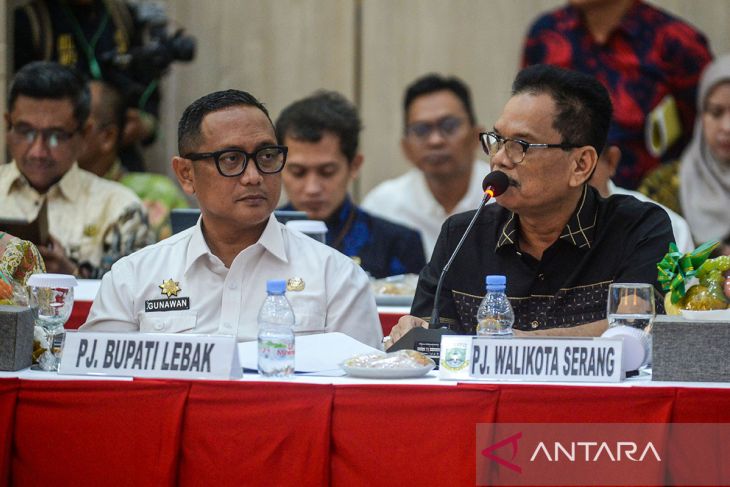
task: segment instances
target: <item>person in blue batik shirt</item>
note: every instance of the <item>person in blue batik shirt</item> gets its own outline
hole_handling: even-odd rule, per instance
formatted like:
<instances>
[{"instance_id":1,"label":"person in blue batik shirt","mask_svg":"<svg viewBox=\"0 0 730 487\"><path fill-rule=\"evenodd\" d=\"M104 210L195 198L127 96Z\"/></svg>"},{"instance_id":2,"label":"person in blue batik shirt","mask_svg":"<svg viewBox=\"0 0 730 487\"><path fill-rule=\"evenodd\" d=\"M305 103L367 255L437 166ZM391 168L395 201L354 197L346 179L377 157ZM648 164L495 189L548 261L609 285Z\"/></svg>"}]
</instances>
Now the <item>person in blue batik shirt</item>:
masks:
<instances>
[{"instance_id":1,"label":"person in blue batik shirt","mask_svg":"<svg viewBox=\"0 0 730 487\"><path fill-rule=\"evenodd\" d=\"M279 143L288 146L287 163L283 171L283 183L290 202L281 209L305 211L310 219L321 220L326 223L328 230L326 243L358 262L367 273L376 278L409 273L419 273L426 263L420 235L417 231L369 214L353 203L348 193L348 184L357 177L364 158L358 151L359 133L362 127L356 108L345 98L337 92L320 91L290 105L282 111L276 123L276 130Z\"/></svg>"}]
</instances>

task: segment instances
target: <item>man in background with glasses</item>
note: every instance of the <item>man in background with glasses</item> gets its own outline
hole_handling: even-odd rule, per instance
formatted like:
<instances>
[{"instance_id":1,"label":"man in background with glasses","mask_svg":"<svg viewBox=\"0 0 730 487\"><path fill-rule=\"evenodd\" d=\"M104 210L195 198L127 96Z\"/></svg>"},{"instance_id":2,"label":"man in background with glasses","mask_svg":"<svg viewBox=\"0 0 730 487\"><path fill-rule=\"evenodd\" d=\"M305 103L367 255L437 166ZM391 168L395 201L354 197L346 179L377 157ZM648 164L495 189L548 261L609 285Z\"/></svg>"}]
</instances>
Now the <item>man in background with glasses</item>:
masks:
<instances>
[{"instance_id":1,"label":"man in background with glasses","mask_svg":"<svg viewBox=\"0 0 730 487\"><path fill-rule=\"evenodd\" d=\"M11 85L5 118L7 126L7 145L13 161L0 167L0 217L36 220L44 203L47 207L50 242L36 242L49 272L71 274L88 278L99 278L119 258L145 246L149 240L147 217L140 200L132 191L117 183L107 181L79 168L76 161L83 148L83 138L88 129L87 120L90 108L89 88L79 74L71 68L48 62L33 62L19 70Z\"/></svg>"},{"instance_id":2,"label":"man in background with glasses","mask_svg":"<svg viewBox=\"0 0 730 487\"><path fill-rule=\"evenodd\" d=\"M416 80L407 88L404 99L404 115L405 129L401 143L404 154L415 167L401 176L381 183L369 192L362 204L363 209L376 215L415 229L421 232L426 258L430 257L444 220L451 215L476 208L482 200L482 180L489 171L488 163L474 158L478 145L478 135L482 128L477 124L468 87L456 77L444 77L434 74L430 74Z\"/></svg>"},{"instance_id":3,"label":"man in background with glasses","mask_svg":"<svg viewBox=\"0 0 730 487\"><path fill-rule=\"evenodd\" d=\"M616 195L604 200L589 183L605 144L612 111L609 95L601 83L588 75L544 65L537 65L520 71L513 85L512 95L492 130L479 135L493 170L505 172L510 183L506 191L484 210L446 276L441 297L440 320L452 329L465 333L474 333L477 310L484 292L485 275L506 274L506 292L515 310L515 334L598 336L606 329L607 289L612 282L649 283L659 290L656 265L667 251L673 236L668 215L657 205L641 202L630 196ZM451 217L445 224L431 260L421 273L410 316L403 316L390 335L392 343L413 327L429 325L421 318L431 316L437 282L442 269L473 216L471 212Z\"/></svg>"},{"instance_id":4,"label":"man in background with glasses","mask_svg":"<svg viewBox=\"0 0 730 487\"><path fill-rule=\"evenodd\" d=\"M378 348L382 334L374 298L366 274L343 254L279 223L272 214L279 200L281 189L281 173L287 159L287 147L278 144L273 125L265 107L248 92L229 90L209 94L192 103L184 112L178 126L178 156L173 157L172 166L185 193L196 196L202 215L195 226L117 262L103 280L84 329L101 330L234 335L240 341L256 340L258 330L257 315L266 295L266 280L287 279L287 294L296 318L295 333L300 334L343 332L364 343Z\"/></svg>"}]
</instances>

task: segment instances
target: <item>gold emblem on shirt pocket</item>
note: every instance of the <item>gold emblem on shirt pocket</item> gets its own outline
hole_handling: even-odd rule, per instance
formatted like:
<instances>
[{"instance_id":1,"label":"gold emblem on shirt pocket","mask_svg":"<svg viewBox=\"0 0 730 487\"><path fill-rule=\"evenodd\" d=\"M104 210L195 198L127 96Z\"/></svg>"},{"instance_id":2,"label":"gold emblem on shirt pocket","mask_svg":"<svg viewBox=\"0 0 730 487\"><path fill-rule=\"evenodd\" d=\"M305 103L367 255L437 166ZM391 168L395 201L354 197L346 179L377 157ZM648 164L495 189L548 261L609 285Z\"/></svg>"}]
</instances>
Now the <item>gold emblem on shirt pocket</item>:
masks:
<instances>
[{"instance_id":1,"label":"gold emblem on shirt pocket","mask_svg":"<svg viewBox=\"0 0 730 487\"><path fill-rule=\"evenodd\" d=\"M94 224L88 224L90 225L86 225L83 229L83 235L87 237L95 237L99 232L98 226Z\"/></svg>"},{"instance_id":2,"label":"gold emblem on shirt pocket","mask_svg":"<svg viewBox=\"0 0 730 487\"><path fill-rule=\"evenodd\" d=\"M297 292L305 290L305 285L304 280L300 277L292 277L287 280L287 284L286 291L293 291Z\"/></svg>"},{"instance_id":3,"label":"gold emblem on shirt pocket","mask_svg":"<svg viewBox=\"0 0 730 487\"><path fill-rule=\"evenodd\" d=\"M139 312L138 317L140 325L140 331L146 333L181 333L195 328L197 320L197 312L193 311L183 312L172 311L170 312Z\"/></svg>"}]
</instances>

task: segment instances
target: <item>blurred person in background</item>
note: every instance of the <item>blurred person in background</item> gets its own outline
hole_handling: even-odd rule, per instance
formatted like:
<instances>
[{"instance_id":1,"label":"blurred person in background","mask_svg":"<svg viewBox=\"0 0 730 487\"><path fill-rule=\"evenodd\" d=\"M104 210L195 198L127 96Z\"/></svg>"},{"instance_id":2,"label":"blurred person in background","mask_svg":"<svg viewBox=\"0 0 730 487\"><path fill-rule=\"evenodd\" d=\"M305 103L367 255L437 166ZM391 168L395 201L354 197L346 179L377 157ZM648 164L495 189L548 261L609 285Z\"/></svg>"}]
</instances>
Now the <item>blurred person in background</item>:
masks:
<instances>
[{"instance_id":1,"label":"blurred person in background","mask_svg":"<svg viewBox=\"0 0 730 487\"><path fill-rule=\"evenodd\" d=\"M90 126L85 138L85 147L78 159L79 166L101 177L118 182L134 191L143 202L148 214L149 224L155 241L159 241L172 235L170 220L171 209L189 207L188 203L179 186L166 176L152 173L129 172L121 163L118 152L123 130L126 109L122 95L116 88L106 82L93 80L89 82L91 97L91 109L89 117Z\"/></svg>"},{"instance_id":2,"label":"blurred person in background","mask_svg":"<svg viewBox=\"0 0 730 487\"><path fill-rule=\"evenodd\" d=\"M712 57L706 37L694 27L670 14L640 0L569 0L567 5L540 16L529 29L522 56L523 66L543 63L576 70L596 77L609 91L615 109L607 144L618 146L623 154L614 179L618 186L635 190L644 176L661 163L673 160L680 154L689 141L695 117L695 96L700 73Z\"/></svg>"},{"instance_id":3,"label":"blurred person in background","mask_svg":"<svg viewBox=\"0 0 730 487\"><path fill-rule=\"evenodd\" d=\"M168 20L162 2L128 2L121 0L33 0L16 8L14 14L14 50L15 71L34 60L54 61L66 66L73 66L92 80L104 80L113 83L122 90L127 109L121 140L120 154L123 163L129 170L142 171L146 168L139 147L155 141L158 126L160 95L158 87L159 81L173 61L192 61L195 51L195 40L179 31L170 36L167 31Z\"/></svg>"},{"instance_id":4,"label":"blurred person in background","mask_svg":"<svg viewBox=\"0 0 730 487\"><path fill-rule=\"evenodd\" d=\"M85 137L89 130L87 120L90 108L89 88L80 74L73 69L49 62L35 62L22 67L11 83L5 119L7 126L7 146L13 161L0 167L0 216L35 221L43 206L47 205L49 241L38 247L49 272L71 274L87 278L100 278L116 260L148 244L149 232L146 213L141 201L131 190L115 182L108 181L78 167L77 160L83 149Z\"/></svg>"},{"instance_id":5,"label":"blurred person in background","mask_svg":"<svg viewBox=\"0 0 730 487\"><path fill-rule=\"evenodd\" d=\"M283 183L289 202L283 209L305 211L309 219L325 221L328 229L326 243L350 257L375 279L409 273L419 273L426 263L420 236L415 230L369 214L353 203L348 193L348 186L358 175L363 163L363 156L358 150L361 122L355 106L339 93L322 91L291 104L282 111L276 123L277 136L280 143L288 147L287 164L282 173Z\"/></svg>"},{"instance_id":6,"label":"blurred person in background","mask_svg":"<svg viewBox=\"0 0 730 487\"><path fill-rule=\"evenodd\" d=\"M595 170L588 183L597 189L602 197L607 198L613 195L627 195L632 196L641 201L650 202L657 204L665 210L670 219L674 235L674 240L679 250L684 253L691 252L695 247L691 234L689 225L683 217L667 207L655 201L638 191L630 190L617 186L612 180L621 159L621 150L616 146L609 146L604 149L600 156Z\"/></svg>"},{"instance_id":7,"label":"blurred person in background","mask_svg":"<svg viewBox=\"0 0 730 487\"><path fill-rule=\"evenodd\" d=\"M430 258L443 223L449 216L476 208L483 198L482 181L489 171L489 164L475 157L479 141L479 133L484 129L477 124L469 89L464 82L455 77L445 77L435 74L429 74L414 81L406 90L403 103L405 128L401 143L404 154L415 167L399 177L382 182L370 191L363 200L362 206L366 211L417 230L421 233L426 257Z\"/></svg>"},{"instance_id":8,"label":"blurred person in background","mask_svg":"<svg viewBox=\"0 0 730 487\"><path fill-rule=\"evenodd\" d=\"M672 164L659 168L645 179L640 189L648 196L682 214L689 223L696 244L715 239L723 242L721 252L726 255L730 254L730 219L728 213L730 206L730 55L725 54L712 62L702 74L697 101L698 116L691 142L679 160Z\"/></svg>"}]
</instances>

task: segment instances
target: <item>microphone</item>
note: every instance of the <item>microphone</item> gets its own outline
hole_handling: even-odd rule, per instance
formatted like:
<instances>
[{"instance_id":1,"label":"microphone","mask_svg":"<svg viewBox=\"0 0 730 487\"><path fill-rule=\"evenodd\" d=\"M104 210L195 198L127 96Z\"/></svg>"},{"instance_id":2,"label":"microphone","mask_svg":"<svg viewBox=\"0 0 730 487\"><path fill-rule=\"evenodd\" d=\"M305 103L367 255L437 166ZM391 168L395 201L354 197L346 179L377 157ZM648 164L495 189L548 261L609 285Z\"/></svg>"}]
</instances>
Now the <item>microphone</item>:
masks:
<instances>
[{"instance_id":1,"label":"microphone","mask_svg":"<svg viewBox=\"0 0 730 487\"><path fill-rule=\"evenodd\" d=\"M447 325L441 327L439 317L440 311L439 302L444 279L450 267L486 204L492 198L498 196L505 192L509 186L509 179L507 175L500 171L493 171L486 175L482 184L484 195L482 200L474 215L461 238L441 272L437 285L432 312L429 324L429 329L442 328L449 328Z\"/></svg>"},{"instance_id":2,"label":"microphone","mask_svg":"<svg viewBox=\"0 0 730 487\"><path fill-rule=\"evenodd\" d=\"M420 327L412 328L390 347L388 351L395 351L403 349L412 349L422 352L434 360L439 367L440 346L442 335L456 333L447 326L440 327L439 314L440 310L439 303L441 291L444 279L451 265L487 202L493 197L501 195L509 187L509 179L504 172L494 171L486 176L483 181L484 196L468 226L446 264L442 270L438 282L428 329Z\"/></svg>"}]
</instances>

